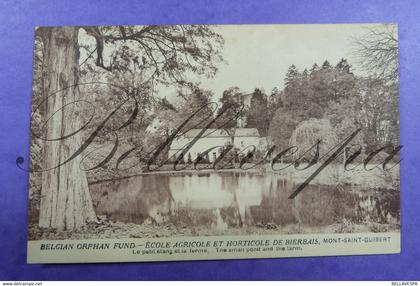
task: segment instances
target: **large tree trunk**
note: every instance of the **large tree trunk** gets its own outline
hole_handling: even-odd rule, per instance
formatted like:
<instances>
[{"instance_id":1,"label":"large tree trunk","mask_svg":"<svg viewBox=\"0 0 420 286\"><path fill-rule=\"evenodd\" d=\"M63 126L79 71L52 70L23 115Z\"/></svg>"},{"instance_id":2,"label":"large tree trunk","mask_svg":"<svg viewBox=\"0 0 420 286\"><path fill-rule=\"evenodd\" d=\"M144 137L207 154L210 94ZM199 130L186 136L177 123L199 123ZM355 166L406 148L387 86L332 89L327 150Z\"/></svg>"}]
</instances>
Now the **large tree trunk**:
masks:
<instances>
[{"instance_id":1,"label":"large tree trunk","mask_svg":"<svg viewBox=\"0 0 420 286\"><path fill-rule=\"evenodd\" d=\"M78 60L79 62L78 27L64 27L60 28L49 28L45 37L45 53L44 96L48 96L59 90L47 100L44 118L46 120L53 116L47 123L45 138L54 139L72 133L80 128L80 106L76 104L68 104L80 99L80 93L78 85L79 73ZM39 222L40 227L62 230L69 230L78 229L88 221L95 221L96 217L88 187L86 174L79 166L81 158L79 156L69 162L57 168L43 172L42 179L41 200ZM66 139L55 141L45 141L44 150L44 168L47 169L58 165L66 160L81 146L82 140L80 132Z\"/></svg>"}]
</instances>

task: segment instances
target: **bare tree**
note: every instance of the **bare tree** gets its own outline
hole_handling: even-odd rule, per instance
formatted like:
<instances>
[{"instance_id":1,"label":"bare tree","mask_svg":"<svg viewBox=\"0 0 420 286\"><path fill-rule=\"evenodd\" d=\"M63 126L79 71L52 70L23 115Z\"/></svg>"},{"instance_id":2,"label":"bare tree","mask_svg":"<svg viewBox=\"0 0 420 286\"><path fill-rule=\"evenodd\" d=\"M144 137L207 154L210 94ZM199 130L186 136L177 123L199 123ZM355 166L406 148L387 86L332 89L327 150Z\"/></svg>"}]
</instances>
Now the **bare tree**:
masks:
<instances>
[{"instance_id":1,"label":"bare tree","mask_svg":"<svg viewBox=\"0 0 420 286\"><path fill-rule=\"evenodd\" d=\"M398 81L398 44L397 27L393 24L387 24L385 25L377 26L373 28L367 28L367 33L360 37L354 40L354 54L358 57L360 66L367 72L376 78L383 80L386 82L390 82L394 83Z\"/></svg>"}]
</instances>

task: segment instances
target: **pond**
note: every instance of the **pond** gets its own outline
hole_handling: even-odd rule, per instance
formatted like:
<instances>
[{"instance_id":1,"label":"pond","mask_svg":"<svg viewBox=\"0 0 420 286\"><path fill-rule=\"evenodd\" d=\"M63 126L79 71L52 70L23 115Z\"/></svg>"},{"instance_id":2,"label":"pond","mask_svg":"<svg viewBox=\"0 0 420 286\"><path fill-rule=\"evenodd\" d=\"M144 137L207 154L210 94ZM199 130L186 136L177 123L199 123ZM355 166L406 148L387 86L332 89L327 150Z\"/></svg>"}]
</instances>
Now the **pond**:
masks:
<instances>
[{"instance_id":1,"label":"pond","mask_svg":"<svg viewBox=\"0 0 420 286\"><path fill-rule=\"evenodd\" d=\"M268 228L275 228L287 225L296 225L314 227L326 226L348 221L355 223L369 222L386 223L399 223L399 192L391 189L365 189L359 186L344 185L344 186L315 184L309 185L294 199L288 199L289 196L299 185L274 173L224 172L181 174L158 174L138 176L127 179L99 183L90 186L91 191L97 214L109 216L112 220L140 224L148 220L157 225L170 222L179 227L197 227L222 230L252 226Z\"/></svg>"}]
</instances>

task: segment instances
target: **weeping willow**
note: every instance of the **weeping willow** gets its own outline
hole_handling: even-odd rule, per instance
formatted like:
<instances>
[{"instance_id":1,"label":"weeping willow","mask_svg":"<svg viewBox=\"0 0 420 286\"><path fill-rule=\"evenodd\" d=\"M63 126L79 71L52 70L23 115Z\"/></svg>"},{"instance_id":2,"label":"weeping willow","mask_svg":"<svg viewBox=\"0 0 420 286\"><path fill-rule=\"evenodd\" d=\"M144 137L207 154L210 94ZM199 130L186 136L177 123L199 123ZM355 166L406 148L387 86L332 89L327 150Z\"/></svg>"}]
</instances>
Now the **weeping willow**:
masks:
<instances>
[{"instance_id":1,"label":"weeping willow","mask_svg":"<svg viewBox=\"0 0 420 286\"><path fill-rule=\"evenodd\" d=\"M294 146L298 147L297 152L293 154L293 158L295 159L302 158L298 161L302 162L309 161L313 159L317 151L319 152L319 156L323 156L339 143L338 137L328 119L317 119L314 118L301 122L295 129L292 134L289 142L290 146ZM318 141L319 143L319 150L315 147Z\"/></svg>"}]
</instances>

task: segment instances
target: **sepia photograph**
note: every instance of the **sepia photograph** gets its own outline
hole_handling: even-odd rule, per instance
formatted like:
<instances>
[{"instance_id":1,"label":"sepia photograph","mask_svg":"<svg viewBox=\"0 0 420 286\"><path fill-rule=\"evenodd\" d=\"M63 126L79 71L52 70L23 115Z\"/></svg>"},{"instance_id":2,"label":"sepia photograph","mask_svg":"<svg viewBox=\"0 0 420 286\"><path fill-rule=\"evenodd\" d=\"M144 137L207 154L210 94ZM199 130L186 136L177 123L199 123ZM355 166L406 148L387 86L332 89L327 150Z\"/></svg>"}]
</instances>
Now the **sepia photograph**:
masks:
<instances>
[{"instance_id":1,"label":"sepia photograph","mask_svg":"<svg viewBox=\"0 0 420 286\"><path fill-rule=\"evenodd\" d=\"M249 236L315 234L400 233L400 172L398 62L398 43L397 26L393 24L331 24L327 25L213 25L37 27L35 33L31 133L28 241L58 240L156 238L234 236L245 238ZM16 164L24 169L23 158Z\"/></svg>"}]
</instances>

